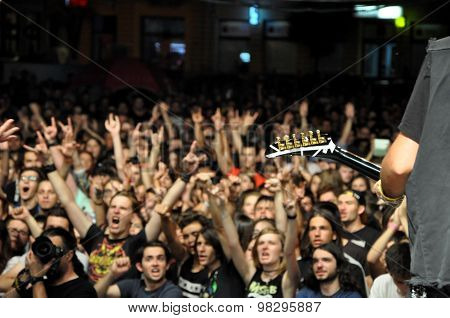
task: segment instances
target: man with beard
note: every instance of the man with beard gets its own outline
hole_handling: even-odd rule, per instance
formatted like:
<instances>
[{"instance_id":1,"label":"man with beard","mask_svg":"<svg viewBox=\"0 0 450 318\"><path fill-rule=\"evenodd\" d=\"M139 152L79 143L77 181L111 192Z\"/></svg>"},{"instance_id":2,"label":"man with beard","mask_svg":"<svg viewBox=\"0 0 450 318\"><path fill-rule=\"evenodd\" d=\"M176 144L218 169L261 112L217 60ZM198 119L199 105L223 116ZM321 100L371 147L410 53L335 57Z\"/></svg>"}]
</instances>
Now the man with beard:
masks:
<instances>
[{"instance_id":1,"label":"man with beard","mask_svg":"<svg viewBox=\"0 0 450 318\"><path fill-rule=\"evenodd\" d=\"M42 231L58 227L63 229L75 236L73 227L64 209L58 207L48 210L42 230L35 219L29 213L26 209L22 208L17 209L12 212L12 216L17 220L26 222L33 236L37 237L41 235ZM22 254L24 255L14 257L9 260L4 270L0 276L0 293L10 289L18 273L25 267L26 263L27 253ZM78 250L75 251L78 260L82 263L84 272L88 272L88 258L85 254Z\"/></svg>"},{"instance_id":2,"label":"man with beard","mask_svg":"<svg viewBox=\"0 0 450 318\"><path fill-rule=\"evenodd\" d=\"M350 239L353 243L357 243L368 252L380 235L381 233L375 229L367 225L368 221L368 217L366 209L366 202L363 193L351 190L347 190L339 195L338 200L338 207L341 221L344 227L344 237Z\"/></svg>"},{"instance_id":3,"label":"man with beard","mask_svg":"<svg viewBox=\"0 0 450 318\"><path fill-rule=\"evenodd\" d=\"M137 256L138 261L136 264L138 271L142 273L142 279L125 279L111 286L111 284L119 278L130 269L131 265L129 257L115 259L108 274L96 283L95 288L99 296L128 298L182 298L181 290L171 282L166 279L166 273L170 266L170 261L171 257L168 248L162 243L158 241L154 241L148 243L138 251Z\"/></svg>"},{"instance_id":4,"label":"man with beard","mask_svg":"<svg viewBox=\"0 0 450 318\"><path fill-rule=\"evenodd\" d=\"M327 243L315 249L313 253L313 266L312 264L313 277L306 279L307 285L299 291L296 296L298 298L361 298L361 296L356 290L356 282L351 281L351 277L349 274L350 268L348 267L348 263L339 247L333 243Z\"/></svg>"},{"instance_id":5,"label":"man with beard","mask_svg":"<svg viewBox=\"0 0 450 318\"><path fill-rule=\"evenodd\" d=\"M8 241L7 251L4 251L5 254L12 256L22 255L25 251L26 246L29 240L30 231L27 225L24 221L10 218L7 218L6 225L8 233L8 238L7 243Z\"/></svg>"},{"instance_id":6,"label":"man with beard","mask_svg":"<svg viewBox=\"0 0 450 318\"><path fill-rule=\"evenodd\" d=\"M76 239L68 232L60 228L52 228L43 232L41 236L49 239L56 249L60 250L61 255L53 258L48 262L44 264L35 254L31 249L27 256L27 262L25 271L20 273L17 278L20 283L24 274L30 278L30 284L20 291L20 295L25 297L32 295L33 298L92 298L97 297L95 290L88 280L84 272L81 264L75 254L76 244ZM7 297L20 296L16 289L15 291L6 294Z\"/></svg>"}]
</instances>

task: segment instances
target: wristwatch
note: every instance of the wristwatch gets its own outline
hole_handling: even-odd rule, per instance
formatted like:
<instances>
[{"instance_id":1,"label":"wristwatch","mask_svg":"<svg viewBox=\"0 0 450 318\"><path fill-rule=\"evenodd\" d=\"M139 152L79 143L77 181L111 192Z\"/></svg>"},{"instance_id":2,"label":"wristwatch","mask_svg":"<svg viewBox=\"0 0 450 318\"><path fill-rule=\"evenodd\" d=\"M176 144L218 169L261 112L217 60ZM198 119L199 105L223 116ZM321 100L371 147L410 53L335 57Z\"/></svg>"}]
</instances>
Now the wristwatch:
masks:
<instances>
[{"instance_id":1,"label":"wristwatch","mask_svg":"<svg viewBox=\"0 0 450 318\"><path fill-rule=\"evenodd\" d=\"M35 277L31 276L30 280L30 284L33 285L39 282L44 282L46 280L46 276Z\"/></svg>"}]
</instances>

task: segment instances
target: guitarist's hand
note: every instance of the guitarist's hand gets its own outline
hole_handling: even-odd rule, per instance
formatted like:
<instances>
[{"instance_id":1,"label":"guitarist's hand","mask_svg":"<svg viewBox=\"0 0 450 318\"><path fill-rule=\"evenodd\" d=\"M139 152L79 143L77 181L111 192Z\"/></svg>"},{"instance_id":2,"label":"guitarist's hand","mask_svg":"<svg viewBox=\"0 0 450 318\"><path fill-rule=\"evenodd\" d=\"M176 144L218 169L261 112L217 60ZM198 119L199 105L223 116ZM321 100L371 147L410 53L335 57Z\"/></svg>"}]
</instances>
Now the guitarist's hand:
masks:
<instances>
[{"instance_id":1,"label":"guitarist's hand","mask_svg":"<svg viewBox=\"0 0 450 318\"><path fill-rule=\"evenodd\" d=\"M381 180L380 180L375 183L374 188L376 194L379 199L380 199L386 204L394 208L396 208L401 205L402 202L405 196L403 195L397 198L391 198L385 195L382 189Z\"/></svg>"}]
</instances>

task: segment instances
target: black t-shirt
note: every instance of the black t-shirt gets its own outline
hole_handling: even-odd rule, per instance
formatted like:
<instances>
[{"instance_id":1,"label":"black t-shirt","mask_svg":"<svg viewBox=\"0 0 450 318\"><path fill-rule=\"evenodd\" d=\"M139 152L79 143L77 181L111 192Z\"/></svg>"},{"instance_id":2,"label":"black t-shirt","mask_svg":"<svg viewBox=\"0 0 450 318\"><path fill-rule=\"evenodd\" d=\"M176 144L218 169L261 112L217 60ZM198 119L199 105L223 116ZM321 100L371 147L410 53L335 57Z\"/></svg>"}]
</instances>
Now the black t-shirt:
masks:
<instances>
[{"instance_id":1,"label":"black t-shirt","mask_svg":"<svg viewBox=\"0 0 450 318\"><path fill-rule=\"evenodd\" d=\"M364 245L365 247L365 242L361 241L349 240L347 244L343 247L343 252L347 254L360 263L364 271L366 276L370 274L367 262L367 258L368 250L363 247Z\"/></svg>"},{"instance_id":2,"label":"black t-shirt","mask_svg":"<svg viewBox=\"0 0 450 318\"><path fill-rule=\"evenodd\" d=\"M409 237L411 244L411 270L412 277L410 281L411 285L436 285L440 287L450 284L450 259L449 255L450 237L449 233L450 223L449 213L450 171L447 167L450 157L449 145L450 139L450 100L449 96L450 78L450 36L442 39L430 40L425 58L399 128L403 134L420 144L417 151L413 169L409 176L406 186L406 193L408 209Z\"/></svg>"},{"instance_id":3,"label":"black t-shirt","mask_svg":"<svg viewBox=\"0 0 450 318\"><path fill-rule=\"evenodd\" d=\"M364 246L361 246L368 252L380 235L381 233L373 228L368 226L364 226L362 229L353 233L346 232L344 233L344 237L350 240L360 241L365 242Z\"/></svg>"},{"instance_id":4,"label":"black t-shirt","mask_svg":"<svg viewBox=\"0 0 450 318\"><path fill-rule=\"evenodd\" d=\"M178 281L178 286L182 291L184 297L191 298L198 298L204 287L208 282L208 271L206 268L196 273L192 272L192 269L194 261L194 256L191 255L182 265L180 269L180 273Z\"/></svg>"},{"instance_id":5,"label":"black t-shirt","mask_svg":"<svg viewBox=\"0 0 450 318\"><path fill-rule=\"evenodd\" d=\"M262 269L258 269L252 278L247 289L246 296L248 298L283 298L282 287L282 280L284 273L284 271L271 280L267 282L263 281L261 277L262 273Z\"/></svg>"},{"instance_id":6,"label":"black t-shirt","mask_svg":"<svg viewBox=\"0 0 450 318\"><path fill-rule=\"evenodd\" d=\"M171 282L167 280L163 285L154 291L150 291L146 290L145 286L145 282L141 279L127 279L119 281L117 284L120 290L121 298L181 298L182 294L181 290L175 285Z\"/></svg>"},{"instance_id":7,"label":"black t-shirt","mask_svg":"<svg viewBox=\"0 0 450 318\"><path fill-rule=\"evenodd\" d=\"M97 298L97 294L94 288L90 282L87 279L77 278L57 286L46 286L46 289L48 298Z\"/></svg>"},{"instance_id":8,"label":"black t-shirt","mask_svg":"<svg viewBox=\"0 0 450 318\"><path fill-rule=\"evenodd\" d=\"M227 263L222 265L210 275L208 281L204 287L201 293L201 297L208 298L243 298L245 295L245 284L242 279L240 275L232 262Z\"/></svg>"},{"instance_id":9,"label":"black t-shirt","mask_svg":"<svg viewBox=\"0 0 450 318\"><path fill-rule=\"evenodd\" d=\"M128 256L132 257L139 247L143 246L146 242L146 238L145 231L143 230L135 236L128 236L127 238L115 240L109 239L99 227L94 224L89 228L86 237L81 240L81 243L89 255L89 267L88 274L91 281L96 282L106 274L108 273L111 265L116 258ZM126 275L121 278L136 278L135 273L134 266Z\"/></svg>"}]
</instances>

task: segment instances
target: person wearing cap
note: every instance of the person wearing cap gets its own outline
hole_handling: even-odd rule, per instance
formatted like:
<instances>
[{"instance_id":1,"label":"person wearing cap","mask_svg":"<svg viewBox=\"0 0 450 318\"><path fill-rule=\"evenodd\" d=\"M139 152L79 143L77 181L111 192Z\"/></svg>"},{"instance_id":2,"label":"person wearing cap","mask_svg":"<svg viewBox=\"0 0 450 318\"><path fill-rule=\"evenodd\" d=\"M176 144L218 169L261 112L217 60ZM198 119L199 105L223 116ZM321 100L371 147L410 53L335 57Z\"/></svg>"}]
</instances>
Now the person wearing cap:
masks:
<instances>
[{"instance_id":1,"label":"person wearing cap","mask_svg":"<svg viewBox=\"0 0 450 318\"><path fill-rule=\"evenodd\" d=\"M364 248L368 251L380 235L380 232L373 228L367 225L367 216L365 204L365 199L363 193L352 190L346 190L338 196L338 207L340 216L345 232L345 237L353 241L360 242L360 246Z\"/></svg>"}]
</instances>

